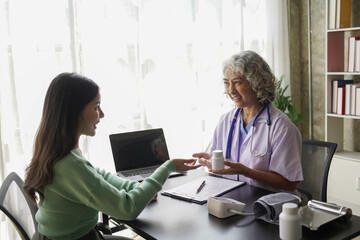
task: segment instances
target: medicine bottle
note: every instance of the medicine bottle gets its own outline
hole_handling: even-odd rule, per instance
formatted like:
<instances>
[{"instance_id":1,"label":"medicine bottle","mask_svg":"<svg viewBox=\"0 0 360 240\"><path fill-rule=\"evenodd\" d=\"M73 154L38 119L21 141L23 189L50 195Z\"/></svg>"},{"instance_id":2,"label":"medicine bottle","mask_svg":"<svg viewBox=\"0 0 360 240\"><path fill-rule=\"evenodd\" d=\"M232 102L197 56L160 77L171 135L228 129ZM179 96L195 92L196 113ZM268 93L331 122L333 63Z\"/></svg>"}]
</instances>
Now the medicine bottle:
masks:
<instances>
[{"instance_id":1,"label":"medicine bottle","mask_svg":"<svg viewBox=\"0 0 360 240\"><path fill-rule=\"evenodd\" d=\"M280 215L279 216L279 230L280 238L283 240L297 240L302 238L302 217L300 213L299 214L299 210L298 206L294 203L286 203L282 205L282 211Z\"/></svg>"},{"instance_id":2,"label":"medicine bottle","mask_svg":"<svg viewBox=\"0 0 360 240\"><path fill-rule=\"evenodd\" d=\"M212 160L212 169L215 170L222 170L224 167L224 160L223 151L221 150L215 150L213 151Z\"/></svg>"}]
</instances>

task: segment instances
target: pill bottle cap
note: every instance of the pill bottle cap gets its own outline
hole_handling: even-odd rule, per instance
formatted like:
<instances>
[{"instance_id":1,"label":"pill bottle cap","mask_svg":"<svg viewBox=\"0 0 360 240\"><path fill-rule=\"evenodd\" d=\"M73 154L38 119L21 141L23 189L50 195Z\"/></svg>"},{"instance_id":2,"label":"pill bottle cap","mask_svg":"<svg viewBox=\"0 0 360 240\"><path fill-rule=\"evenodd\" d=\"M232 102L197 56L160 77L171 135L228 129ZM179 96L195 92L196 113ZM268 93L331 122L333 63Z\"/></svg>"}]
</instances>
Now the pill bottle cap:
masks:
<instances>
[{"instance_id":1,"label":"pill bottle cap","mask_svg":"<svg viewBox=\"0 0 360 240\"><path fill-rule=\"evenodd\" d=\"M223 151L221 150L214 150L213 153L213 157L218 158L222 158L223 156Z\"/></svg>"},{"instance_id":2,"label":"pill bottle cap","mask_svg":"<svg viewBox=\"0 0 360 240\"><path fill-rule=\"evenodd\" d=\"M297 205L294 203L286 203L282 205L282 209L284 213L293 214L297 214L299 210Z\"/></svg>"}]
</instances>

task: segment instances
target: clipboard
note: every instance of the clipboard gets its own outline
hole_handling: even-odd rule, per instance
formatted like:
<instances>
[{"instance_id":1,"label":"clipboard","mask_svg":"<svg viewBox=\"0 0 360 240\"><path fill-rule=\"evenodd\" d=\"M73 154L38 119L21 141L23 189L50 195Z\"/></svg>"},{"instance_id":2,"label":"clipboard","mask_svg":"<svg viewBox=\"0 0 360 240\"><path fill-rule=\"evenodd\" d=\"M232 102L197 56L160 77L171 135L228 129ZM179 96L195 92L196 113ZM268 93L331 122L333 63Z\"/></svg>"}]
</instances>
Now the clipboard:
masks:
<instances>
[{"instance_id":1,"label":"clipboard","mask_svg":"<svg viewBox=\"0 0 360 240\"><path fill-rule=\"evenodd\" d=\"M205 176L196 179L190 182L174 188L161 192L162 195L181 200L195 203L202 204L206 203L209 197L215 197L219 196L236 188L246 183L244 182L231 180L226 178L210 176ZM199 187L205 180L205 185L198 194L196 193Z\"/></svg>"}]
</instances>

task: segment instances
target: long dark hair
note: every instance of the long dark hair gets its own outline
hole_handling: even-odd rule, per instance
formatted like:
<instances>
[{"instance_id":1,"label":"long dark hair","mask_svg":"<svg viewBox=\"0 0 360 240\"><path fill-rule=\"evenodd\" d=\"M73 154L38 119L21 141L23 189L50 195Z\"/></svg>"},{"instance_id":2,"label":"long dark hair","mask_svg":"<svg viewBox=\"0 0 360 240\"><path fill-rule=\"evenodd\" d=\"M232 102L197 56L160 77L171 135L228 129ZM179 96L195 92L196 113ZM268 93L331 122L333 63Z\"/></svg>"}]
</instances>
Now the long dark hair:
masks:
<instances>
[{"instance_id":1,"label":"long dark hair","mask_svg":"<svg viewBox=\"0 0 360 240\"><path fill-rule=\"evenodd\" d=\"M42 117L35 140L33 157L30 164L26 170L26 176L24 185L24 189L32 200L36 202L37 198L36 193L39 194L41 201L43 198L42 189L53 180L53 167L55 163L68 154L76 146L78 139L78 122L79 116L85 106L95 98L99 91L99 87L95 82L90 79L75 73L61 73L52 80L46 94L43 107Z\"/></svg>"}]
</instances>

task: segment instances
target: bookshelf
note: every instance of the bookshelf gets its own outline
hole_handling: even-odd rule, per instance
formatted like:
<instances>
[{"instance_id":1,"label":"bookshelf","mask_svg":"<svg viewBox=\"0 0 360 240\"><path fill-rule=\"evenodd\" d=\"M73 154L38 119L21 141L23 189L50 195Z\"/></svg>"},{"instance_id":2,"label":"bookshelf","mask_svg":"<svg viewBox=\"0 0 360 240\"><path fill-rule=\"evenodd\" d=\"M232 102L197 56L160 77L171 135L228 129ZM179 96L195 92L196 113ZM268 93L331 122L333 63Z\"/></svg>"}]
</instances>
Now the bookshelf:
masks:
<instances>
[{"instance_id":1,"label":"bookshelf","mask_svg":"<svg viewBox=\"0 0 360 240\"><path fill-rule=\"evenodd\" d=\"M348 38L351 36L360 36L360 27L355 27L335 29L328 29L328 16L326 16L326 55L325 62L326 74L325 84L326 88L325 93L326 113L325 120L325 141L336 142L338 145L336 154L339 155L344 149L344 141L346 140L344 134L344 119L352 119L356 121L360 121L360 116L350 115L340 115L332 112L332 81L335 80L353 79L355 83L360 77L360 72L347 72L348 44ZM360 161L360 152L354 152L354 158Z\"/></svg>"},{"instance_id":2,"label":"bookshelf","mask_svg":"<svg viewBox=\"0 0 360 240\"><path fill-rule=\"evenodd\" d=\"M325 141L334 142L338 144L337 149L331 164L328 181L328 202L333 202L343 206L347 206L353 209L353 214L360 215L360 183L360 152L355 149L348 149L346 142L354 141L355 136L359 135L360 131L355 127L351 129L354 135L348 134L344 131L345 124L353 120L353 126L360 124L360 116L350 115L340 115L332 112L332 80L354 79L354 83L359 83L360 76L360 72L347 72L348 66L348 37L360 37L360 27L353 24L347 28L329 29L329 8L330 2L335 0L326 0L326 27L325 72ZM352 14L360 9L358 6L353 4L351 11Z\"/></svg>"}]
</instances>

